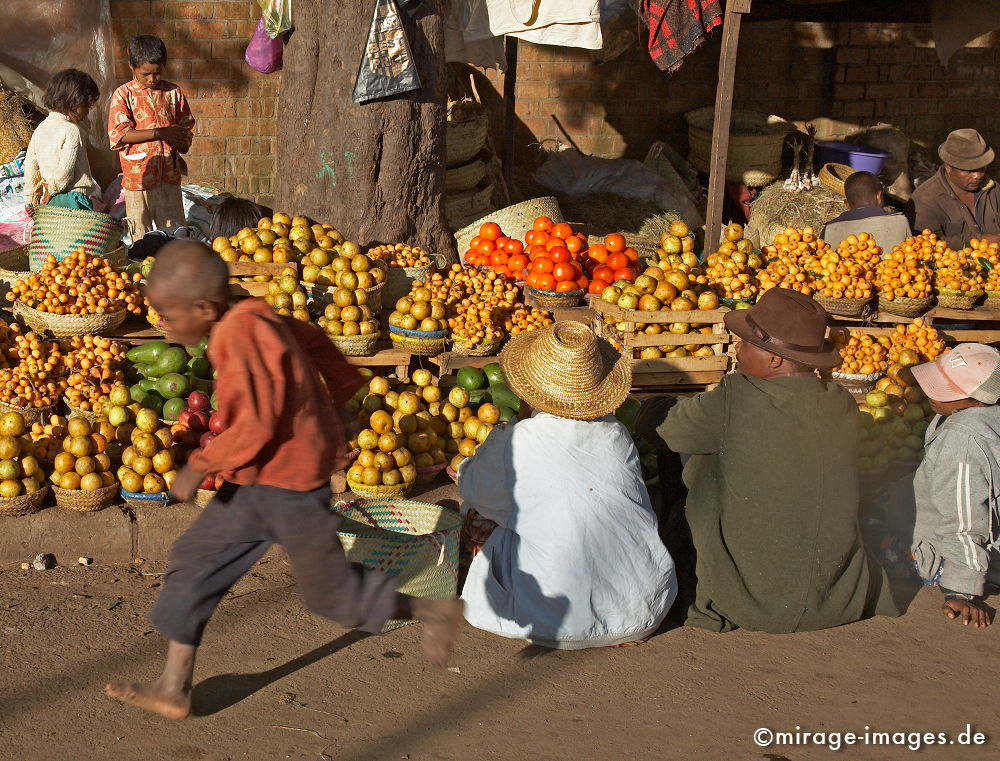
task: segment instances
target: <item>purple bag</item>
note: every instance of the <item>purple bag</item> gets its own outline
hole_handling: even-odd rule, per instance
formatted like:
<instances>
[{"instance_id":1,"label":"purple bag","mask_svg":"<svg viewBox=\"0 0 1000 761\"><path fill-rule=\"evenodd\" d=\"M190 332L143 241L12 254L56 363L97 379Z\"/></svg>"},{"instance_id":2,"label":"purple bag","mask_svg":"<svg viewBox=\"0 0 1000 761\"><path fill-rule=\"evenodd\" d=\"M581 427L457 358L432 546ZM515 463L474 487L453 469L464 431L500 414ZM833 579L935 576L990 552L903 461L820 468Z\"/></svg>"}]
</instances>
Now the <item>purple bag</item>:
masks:
<instances>
[{"instance_id":1,"label":"purple bag","mask_svg":"<svg viewBox=\"0 0 1000 761\"><path fill-rule=\"evenodd\" d=\"M282 67L284 35L280 35L277 39L272 39L265 31L265 19L261 17L245 51L245 61L253 69L264 74L268 74L278 70Z\"/></svg>"}]
</instances>

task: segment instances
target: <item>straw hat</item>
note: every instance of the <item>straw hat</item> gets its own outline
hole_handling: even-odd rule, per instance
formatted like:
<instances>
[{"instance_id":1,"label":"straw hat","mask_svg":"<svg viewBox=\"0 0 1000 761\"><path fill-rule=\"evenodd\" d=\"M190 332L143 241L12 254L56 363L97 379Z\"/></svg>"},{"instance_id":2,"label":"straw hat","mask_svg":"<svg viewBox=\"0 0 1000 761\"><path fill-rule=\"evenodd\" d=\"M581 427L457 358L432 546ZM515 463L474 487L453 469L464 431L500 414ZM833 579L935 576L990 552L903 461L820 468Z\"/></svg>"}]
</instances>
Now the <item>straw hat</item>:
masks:
<instances>
[{"instance_id":1,"label":"straw hat","mask_svg":"<svg viewBox=\"0 0 1000 761\"><path fill-rule=\"evenodd\" d=\"M578 420L591 420L613 413L628 396L631 384L631 363L606 340L598 337L590 327L576 321L566 321L516 337L503 350L499 359L502 370L510 388L534 409L561 417Z\"/></svg>"},{"instance_id":2,"label":"straw hat","mask_svg":"<svg viewBox=\"0 0 1000 761\"><path fill-rule=\"evenodd\" d=\"M969 171L980 169L992 163L995 157L994 151L987 144L984 138L975 129L966 128L952 131L940 146L938 152L942 161L958 169Z\"/></svg>"}]
</instances>

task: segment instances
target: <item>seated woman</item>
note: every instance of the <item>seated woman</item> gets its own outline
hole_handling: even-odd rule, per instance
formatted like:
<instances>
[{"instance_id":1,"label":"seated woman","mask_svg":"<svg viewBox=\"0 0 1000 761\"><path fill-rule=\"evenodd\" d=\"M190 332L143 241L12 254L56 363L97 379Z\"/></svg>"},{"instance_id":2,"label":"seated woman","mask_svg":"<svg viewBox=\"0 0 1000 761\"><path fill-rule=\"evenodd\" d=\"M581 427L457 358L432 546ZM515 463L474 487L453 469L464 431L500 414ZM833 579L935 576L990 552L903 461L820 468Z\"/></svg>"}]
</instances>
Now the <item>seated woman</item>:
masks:
<instances>
[{"instance_id":1,"label":"seated woman","mask_svg":"<svg viewBox=\"0 0 1000 761\"><path fill-rule=\"evenodd\" d=\"M677 596L673 562L659 538L655 516L641 474L639 456L626 428L612 414L627 396L631 380L630 364L609 344L580 322L565 322L515 338L499 357L510 388L535 411L530 418L496 428L475 455L460 465L458 485L465 513L497 524L472 562L463 591L466 620L474 626L503 636L557 649L577 649L633 643L654 633Z\"/></svg>"}]
</instances>

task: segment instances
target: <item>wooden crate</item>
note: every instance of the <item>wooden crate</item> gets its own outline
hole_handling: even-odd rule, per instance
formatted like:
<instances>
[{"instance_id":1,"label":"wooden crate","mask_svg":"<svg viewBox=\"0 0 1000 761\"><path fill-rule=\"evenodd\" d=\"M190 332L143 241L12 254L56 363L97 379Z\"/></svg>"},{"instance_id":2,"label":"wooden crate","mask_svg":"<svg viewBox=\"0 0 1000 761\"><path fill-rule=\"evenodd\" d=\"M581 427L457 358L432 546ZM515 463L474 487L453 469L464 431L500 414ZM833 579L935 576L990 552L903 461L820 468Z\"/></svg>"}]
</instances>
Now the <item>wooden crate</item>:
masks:
<instances>
[{"instance_id":1,"label":"wooden crate","mask_svg":"<svg viewBox=\"0 0 1000 761\"><path fill-rule=\"evenodd\" d=\"M285 263L227 262L230 277L244 278L265 276L269 279L280 274L286 268L292 268L298 277L299 268L297 263ZM247 281L230 284L230 294L240 296L263 296L267 294L268 282Z\"/></svg>"},{"instance_id":2,"label":"wooden crate","mask_svg":"<svg viewBox=\"0 0 1000 761\"><path fill-rule=\"evenodd\" d=\"M716 385L732 366L732 335L725 329L724 316L728 310L656 311L627 310L593 297L589 304L597 316L598 326L606 336L620 343L624 352L632 356L633 386L637 388L659 387L668 388L707 387ZM711 346L714 356L641 359L634 357L635 353L645 347L674 347L697 344ZM673 323L695 323L711 325L712 333L678 334L673 333L649 334L642 332L643 326L649 324L667 325ZM604 318L611 318L624 329L618 330Z\"/></svg>"},{"instance_id":3,"label":"wooden crate","mask_svg":"<svg viewBox=\"0 0 1000 761\"><path fill-rule=\"evenodd\" d=\"M982 343L1000 343L1000 312L980 306L970 310L962 310L940 307L933 308L920 317L927 325L936 328L946 341L953 343L971 342ZM909 324L916 319L893 315L884 311L868 319L831 316L832 327L838 329L857 329L864 333L876 336L888 334L894 331L894 327L878 327L882 325ZM970 324L977 324L976 328L953 327L953 325Z\"/></svg>"}]
</instances>

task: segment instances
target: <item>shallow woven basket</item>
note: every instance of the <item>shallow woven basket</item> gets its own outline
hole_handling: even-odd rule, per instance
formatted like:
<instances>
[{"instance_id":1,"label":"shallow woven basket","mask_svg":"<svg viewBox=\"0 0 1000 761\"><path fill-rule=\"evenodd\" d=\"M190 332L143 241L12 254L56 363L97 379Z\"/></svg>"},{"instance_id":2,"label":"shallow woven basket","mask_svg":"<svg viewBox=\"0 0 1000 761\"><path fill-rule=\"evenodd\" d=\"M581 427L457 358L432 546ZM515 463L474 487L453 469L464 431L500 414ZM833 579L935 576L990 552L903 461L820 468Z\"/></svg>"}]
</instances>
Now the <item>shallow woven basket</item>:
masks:
<instances>
[{"instance_id":1,"label":"shallow woven basket","mask_svg":"<svg viewBox=\"0 0 1000 761\"><path fill-rule=\"evenodd\" d=\"M23 280L31 274L29 267L28 246L20 246L0 253L0 283L6 284L7 288L0 289L4 293L19 280Z\"/></svg>"},{"instance_id":2,"label":"shallow woven basket","mask_svg":"<svg viewBox=\"0 0 1000 761\"><path fill-rule=\"evenodd\" d=\"M547 309L576 307L583 303L585 293L582 289L570 292L560 293L541 291L528 286L525 289L527 293L531 295L538 306Z\"/></svg>"},{"instance_id":3,"label":"shallow woven basket","mask_svg":"<svg viewBox=\"0 0 1000 761\"><path fill-rule=\"evenodd\" d=\"M15 497L8 497L0 498L0 517L14 517L32 514L40 510L49 491L47 483L35 492Z\"/></svg>"},{"instance_id":4,"label":"shallow woven basket","mask_svg":"<svg viewBox=\"0 0 1000 761\"><path fill-rule=\"evenodd\" d=\"M104 416L97 413L82 410L78 407L72 405L64 395L63 399L63 403L70 413L69 417L82 417L91 422L95 422Z\"/></svg>"},{"instance_id":5,"label":"shallow woven basket","mask_svg":"<svg viewBox=\"0 0 1000 761\"><path fill-rule=\"evenodd\" d=\"M837 163L828 163L823 166L820 171L818 177L821 184L829 190L841 196L845 196L844 184L847 178L856 171L850 166Z\"/></svg>"},{"instance_id":6,"label":"shallow woven basket","mask_svg":"<svg viewBox=\"0 0 1000 761\"><path fill-rule=\"evenodd\" d=\"M55 412L57 405L40 408L26 408L13 405L0 401L0 414L11 412L16 412L21 414L25 421L27 428L31 426L35 423L43 423L49 419Z\"/></svg>"},{"instance_id":7,"label":"shallow woven basket","mask_svg":"<svg viewBox=\"0 0 1000 761\"><path fill-rule=\"evenodd\" d=\"M407 330L390 326L390 337L394 346L399 349L420 356L435 356L444 351L448 332L444 331L427 332Z\"/></svg>"},{"instance_id":8,"label":"shallow woven basket","mask_svg":"<svg viewBox=\"0 0 1000 761\"><path fill-rule=\"evenodd\" d=\"M198 507L205 508L217 494L217 491L211 490L198 489L193 501Z\"/></svg>"},{"instance_id":9,"label":"shallow woven basket","mask_svg":"<svg viewBox=\"0 0 1000 761\"><path fill-rule=\"evenodd\" d=\"M919 299L903 298L896 298L892 300L886 300L880 295L878 298L878 312L885 312L899 316L906 317L915 317L919 316L928 310L934 304L934 296Z\"/></svg>"},{"instance_id":10,"label":"shallow woven basket","mask_svg":"<svg viewBox=\"0 0 1000 761\"><path fill-rule=\"evenodd\" d=\"M485 178L487 171L487 162L478 157L467 163L447 168L445 175L445 183L444 188L446 193L452 193L464 191L475 187Z\"/></svg>"},{"instance_id":11,"label":"shallow woven basket","mask_svg":"<svg viewBox=\"0 0 1000 761\"><path fill-rule=\"evenodd\" d=\"M56 503L59 507L77 512L95 512L106 508L114 504L119 493L119 485L112 485L96 490L89 491L77 490L67 490L56 486L52 487L56 499Z\"/></svg>"},{"instance_id":12,"label":"shallow woven basket","mask_svg":"<svg viewBox=\"0 0 1000 761\"><path fill-rule=\"evenodd\" d=\"M347 478L348 488L357 496L374 499L388 499L405 497L412 489L413 483L403 483L393 486L381 485L369 486L351 479Z\"/></svg>"},{"instance_id":13,"label":"shallow woven basket","mask_svg":"<svg viewBox=\"0 0 1000 761\"><path fill-rule=\"evenodd\" d=\"M77 335L100 335L113 331L124 322L128 314L127 309L107 314L83 315L56 315L38 310L16 301L13 307L14 315L36 332L50 334L57 338L65 338Z\"/></svg>"},{"instance_id":14,"label":"shallow woven basket","mask_svg":"<svg viewBox=\"0 0 1000 761\"><path fill-rule=\"evenodd\" d=\"M463 520L457 512L434 504L390 498L358 501L338 505L334 508L344 519L337 532L349 562L373 568L396 577L398 592L420 598L450 598L456 595L459 557L459 537ZM409 620L389 620L382 631L388 631L407 624Z\"/></svg>"},{"instance_id":15,"label":"shallow woven basket","mask_svg":"<svg viewBox=\"0 0 1000 761\"><path fill-rule=\"evenodd\" d=\"M464 164L477 155L485 146L490 124L488 115L481 105L466 101L452 107L449 111L446 129L446 167L452 167Z\"/></svg>"},{"instance_id":16,"label":"shallow woven basket","mask_svg":"<svg viewBox=\"0 0 1000 761\"><path fill-rule=\"evenodd\" d=\"M467 356L492 356L497 354L501 350L506 337L502 335L490 341L484 341L470 347L461 339L452 334L451 339L451 351L456 354Z\"/></svg>"},{"instance_id":17,"label":"shallow woven basket","mask_svg":"<svg viewBox=\"0 0 1000 761\"><path fill-rule=\"evenodd\" d=\"M734 108L729 129L729 146L725 173L726 179L753 187L758 187L774 181L780 175L782 167L782 153L786 136L795 129L794 125L778 117ZM708 173L710 162L714 113L714 107L709 106L690 111L684 115L688 125L688 137L691 150L690 161L700 171Z\"/></svg>"},{"instance_id":18,"label":"shallow woven basket","mask_svg":"<svg viewBox=\"0 0 1000 761\"><path fill-rule=\"evenodd\" d=\"M354 336L329 336L330 340L344 356L370 356L376 353L376 346L381 337L379 333Z\"/></svg>"},{"instance_id":19,"label":"shallow woven basket","mask_svg":"<svg viewBox=\"0 0 1000 761\"><path fill-rule=\"evenodd\" d=\"M866 307L874 299L871 297L865 299L859 298L843 298L837 299L825 297L815 293L811 296L817 303L821 305L828 314L836 316L851 317L858 317L862 315Z\"/></svg>"},{"instance_id":20,"label":"shallow woven basket","mask_svg":"<svg viewBox=\"0 0 1000 761\"><path fill-rule=\"evenodd\" d=\"M444 194L444 201L446 222L452 230L466 226L470 220L476 220L489 213L493 206L492 201L494 190L494 183L485 177L478 185L468 190Z\"/></svg>"},{"instance_id":21,"label":"shallow woven basket","mask_svg":"<svg viewBox=\"0 0 1000 761\"><path fill-rule=\"evenodd\" d=\"M964 292L945 289L936 289L937 304L942 307L946 308L962 310L969 310L973 309L977 301L984 295L985 291Z\"/></svg>"},{"instance_id":22,"label":"shallow woven basket","mask_svg":"<svg viewBox=\"0 0 1000 761\"><path fill-rule=\"evenodd\" d=\"M857 396L863 396L874 389L876 383L880 378L884 376L884 373L878 373L866 375L831 372L830 377L851 394Z\"/></svg>"},{"instance_id":23,"label":"shallow woven basket","mask_svg":"<svg viewBox=\"0 0 1000 761\"><path fill-rule=\"evenodd\" d=\"M547 216L555 222L563 221L563 214L555 197L551 196L542 196L494 211L488 216L477 220L463 227L454 233L460 257L469 249L471 240L479 234L479 229L485 222L492 221L497 223L508 237L515 239L523 239L528 230L532 229L534 220L541 216Z\"/></svg>"},{"instance_id":24,"label":"shallow woven basket","mask_svg":"<svg viewBox=\"0 0 1000 761\"><path fill-rule=\"evenodd\" d=\"M170 503L171 499L171 495L167 492L152 494L131 492L124 489L120 489L120 495L125 502L134 508L150 506L159 506L163 507Z\"/></svg>"},{"instance_id":25,"label":"shallow woven basket","mask_svg":"<svg viewBox=\"0 0 1000 761\"><path fill-rule=\"evenodd\" d=\"M441 463L417 468L416 484L426 484L435 480L439 473L447 467L447 463Z\"/></svg>"},{"instance_id":26,"label":"shallow woven basket","mask_svg":"<svg viewBox=\"0 0 1000 761\"><path fill-rule=\"evenodd\" d=\"M986 291L986 299L983 306L987 309L1000 311L1000 292L996 291Z\"/></svg>"}]
</instances>

